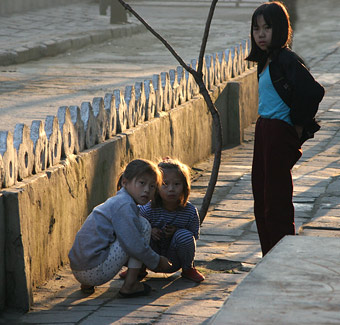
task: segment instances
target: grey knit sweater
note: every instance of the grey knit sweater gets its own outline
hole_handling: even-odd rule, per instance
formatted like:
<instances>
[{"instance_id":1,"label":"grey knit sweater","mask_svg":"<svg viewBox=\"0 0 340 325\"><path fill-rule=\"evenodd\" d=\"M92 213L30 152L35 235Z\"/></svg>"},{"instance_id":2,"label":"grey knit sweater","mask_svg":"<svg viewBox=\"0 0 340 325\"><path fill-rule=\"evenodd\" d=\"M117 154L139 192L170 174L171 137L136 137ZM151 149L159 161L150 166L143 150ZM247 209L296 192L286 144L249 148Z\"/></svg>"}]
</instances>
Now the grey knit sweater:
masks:
<instances>
[{"instance_id":1,"label":"grey knit sweater","mask_svg":"<svg viewBox=\"0 0 340 325\"><path fill-rule=\"evenodd\" d=\"M70 265L73 270L81 271L90 269L102 263L106 258L109 252L110 244L118 240L127 255L134 257L143 262L149 269L155 269L158 265L160 258L158 254L154 252L148 244L145 244L141 235L141 225L140 221L139 210L133 199L123 187L116 195L110 198L100 205L96 207L88 217L77 234L73 245L69 253Z\"/></svg>"}]
</instances>

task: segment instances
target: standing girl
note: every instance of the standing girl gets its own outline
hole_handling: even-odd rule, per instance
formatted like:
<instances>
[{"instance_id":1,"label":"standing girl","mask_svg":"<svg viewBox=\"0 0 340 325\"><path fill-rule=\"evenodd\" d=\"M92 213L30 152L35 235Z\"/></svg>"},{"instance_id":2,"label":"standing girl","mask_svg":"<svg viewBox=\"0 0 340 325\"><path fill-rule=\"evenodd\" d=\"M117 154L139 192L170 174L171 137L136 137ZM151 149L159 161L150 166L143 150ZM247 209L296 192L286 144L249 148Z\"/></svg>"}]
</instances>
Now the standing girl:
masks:
<instances>
[{"instance_id":1,"label":"standing girl","mask_svg":"<svg viewBox=\"0 0 340 325\"><path fill-rule=\"evenodd\" d=\"M254 200L254 212L263 255L265 255L284 235L295 235L293 196L293 188L291 170L302 154L301 146L303 142L312 137L320 128L314 119L318 106L324 95L324 88L314 80L300 57L290 50L292 31L287 10L280 1L265 2L256 9L252 16L251 29L251 51L246 60L258 62L259 96L259 117L256 124L253 162L252 171L252 184Z\"/></svg>"},{"instance_id":2,"label":"standing girl","mask_svg":"<svg viewBox=\"0 0 340 325\"><path fill-rule=\"evenodd\" d=\"M123 285L119 292L121 296L127 298L150 294L151 289L147 284L139 282L137 278L141 267L143 263L151 269L156 269L160 271L168 269L171 265L167 258L161 256L154 252L149 245L151 230L149 222L139 216L137 204L145 204L153 198L157 187L161 181L161 173L155 164L147 160L137 159L128 164L117 185L118 193L102 204L96 207L88 217L76 236L73 246L69 253L70 265L75 277L81 284L82 291L86 293L94 293L94 286L100 285L112 279L127 262L128 264L128 271Z\"/></svg>"},{"instance_id":3,"label":"standing girl","mask_svg":"<svg viewBox=\"0 0 340 325\"><path fill-rule=\"evenodd\" d=\"M200 282L204 280L204 276L194 267L194 259L196 247L196 240L198 239L200 226L198 213L196 208L188 201L191 186L190 177L190 172L189 167L175 159L166 158L158 164L163 174L163 182L155 196L155 199L140 208L140 212L150 223L152 228L150 245L157 253L167 257L173 265L165 273L172 273L182 268L181 276L196 282Z\"/></svg>"}]
</instances>

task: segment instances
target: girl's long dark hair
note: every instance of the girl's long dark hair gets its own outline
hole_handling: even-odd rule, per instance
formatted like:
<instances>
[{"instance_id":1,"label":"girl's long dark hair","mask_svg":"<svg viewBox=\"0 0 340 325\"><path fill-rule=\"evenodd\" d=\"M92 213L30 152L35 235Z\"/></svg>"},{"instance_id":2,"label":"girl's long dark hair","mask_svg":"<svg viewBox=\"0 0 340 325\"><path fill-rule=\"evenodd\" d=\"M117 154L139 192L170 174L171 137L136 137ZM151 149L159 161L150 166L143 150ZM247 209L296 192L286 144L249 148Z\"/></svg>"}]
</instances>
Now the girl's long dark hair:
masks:
<instances>
[{"instance_id":1,"label":"girl's long dark hair","mask_svg":"<svg viewBox=\"0 0 340 325\"><path fill-rule=\"evenodd\" d=\"M251 61L258 62L262 62L268 58L268 56L271 57L275 56L279 51L282 48L291 46L292 38L292 29L288 12L285 6L279 1L274 1L272 2L267 2L258 7L254 12L252 16L251 25L251 51L246 60ZM257 18L262 15L267 25L272 28L272 38L271 45L268 52L261 50L256 44L253 35L253 30L254 26L257 26Z\"/></svg>"}]
</instances>

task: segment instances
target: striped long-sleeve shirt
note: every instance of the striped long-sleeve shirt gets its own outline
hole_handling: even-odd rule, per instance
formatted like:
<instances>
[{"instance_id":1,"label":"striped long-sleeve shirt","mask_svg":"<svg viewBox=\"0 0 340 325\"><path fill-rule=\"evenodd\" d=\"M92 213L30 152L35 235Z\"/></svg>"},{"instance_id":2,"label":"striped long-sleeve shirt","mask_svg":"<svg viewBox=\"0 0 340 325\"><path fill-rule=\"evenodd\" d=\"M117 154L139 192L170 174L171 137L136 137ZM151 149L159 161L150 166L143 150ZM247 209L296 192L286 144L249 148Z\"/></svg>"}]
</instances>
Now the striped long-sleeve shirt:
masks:
<instances>
[{"instance_id":1,"label":"striped long-sleeve shirt","mask_svg":"<svg viewBox=\"0 0 340 325\"><path fill-rule=\"evenodd\" d=\"M145 205L140 207L140 214L147 219L150 223L152 228L157 228L161 229L167 225L172 225L179 229L186 229L192 232L195 238L198 239L200 226L198 212L195 206L189 202L187 204L184 208L180 208L174 211L169 211L161 207L152 208L150 202Z\"/></svg>"}]
</instances>

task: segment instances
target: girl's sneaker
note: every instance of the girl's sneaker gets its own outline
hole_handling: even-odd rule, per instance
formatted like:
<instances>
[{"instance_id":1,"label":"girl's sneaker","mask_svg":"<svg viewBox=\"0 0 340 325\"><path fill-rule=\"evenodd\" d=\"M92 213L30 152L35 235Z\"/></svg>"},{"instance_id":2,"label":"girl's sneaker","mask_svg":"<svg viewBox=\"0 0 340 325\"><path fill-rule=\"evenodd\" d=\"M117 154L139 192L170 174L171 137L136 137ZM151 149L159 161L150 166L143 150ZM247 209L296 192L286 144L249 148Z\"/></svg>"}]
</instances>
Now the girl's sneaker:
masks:
<instances>
[{"instance_id":1,"label":"girl's sneaker","mask_svg":"<svg viewBox=\"0 0 340 325\"><path fill-rule=\"evenodd\" d=\"M194 267L193 267L189 269L183 269L181 275L183 277L198 283L203 281L206 278Z\"/></svg>"}]
</instances>

